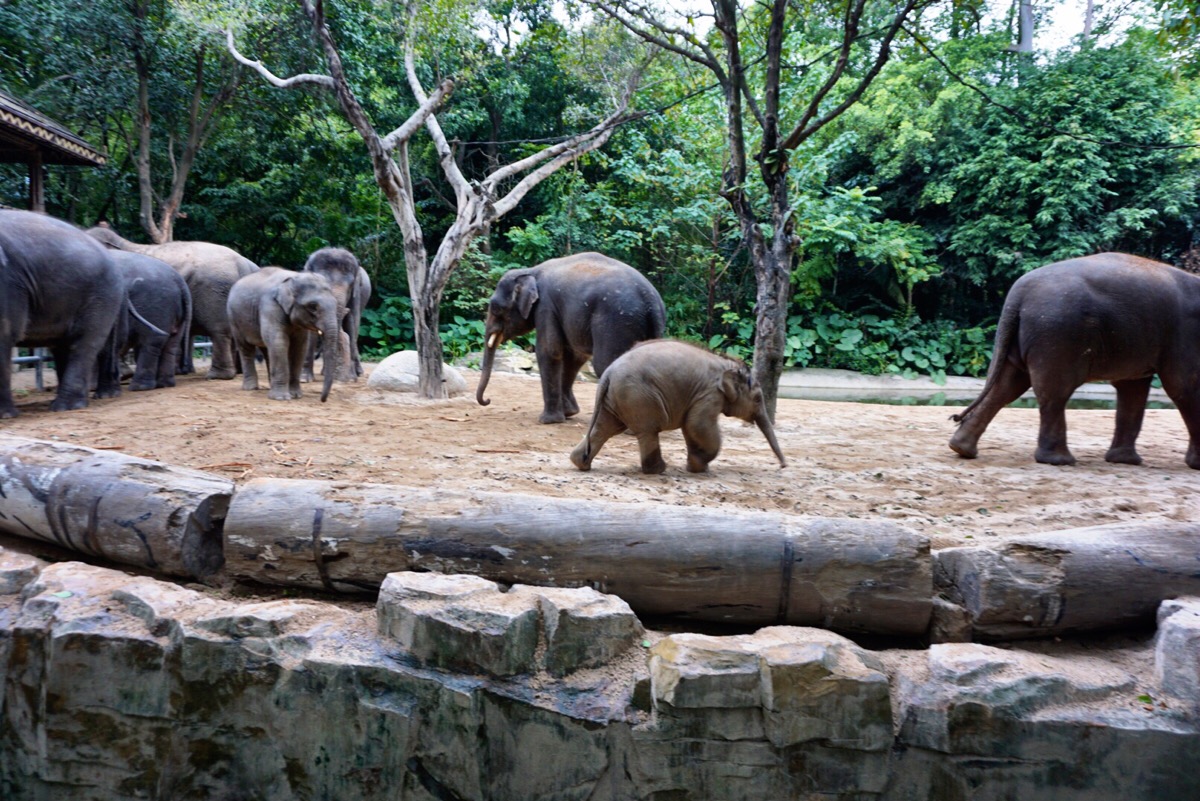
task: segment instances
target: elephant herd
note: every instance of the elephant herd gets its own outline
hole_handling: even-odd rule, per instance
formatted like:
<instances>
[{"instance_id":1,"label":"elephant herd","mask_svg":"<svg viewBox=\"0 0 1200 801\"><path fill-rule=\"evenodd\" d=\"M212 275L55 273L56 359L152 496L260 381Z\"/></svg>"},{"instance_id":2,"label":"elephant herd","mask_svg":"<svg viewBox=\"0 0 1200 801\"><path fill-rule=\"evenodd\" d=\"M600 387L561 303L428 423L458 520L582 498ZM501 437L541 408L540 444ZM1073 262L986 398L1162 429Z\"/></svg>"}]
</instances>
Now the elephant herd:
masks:
<instances>
[{"instance_id":1,"label":"elephant herd","mask_svg":"<svg viewBox=\"0 0 1200 801\"><path fill-rule=\"evenodd\" d=\"M369 278L350 252L329 247L312 253L301 272L260 267L229 248L207 242L178 242L144 246L123 239L104 224L84 232L65 222L31 212L0 209L0 352L9 353L16 345L50 348L59 378L52 411L84 408L93 387L97 398L119 395L122 356L132 349L137 359L129 389L136 391L174 386L176 373L194 372L192 335L206 335L213 341L209 378L232 379L241 365L246 389L257 388L255 361L260 348L266 356L273 400L298 397L300 380L310 380L315 351L320 348L325 374L324 400L335 375L352 380L363 373L357 347L358 319L371 291ZM11 385L11 362L4 358L0 374L0 418L16 416Z\"/></svg>"},{"instance_id":2,"label":"elephant herd","mask_svg":"<svg viewBox=\"0 0 1200 801\"><path fill-rule=\"evenodd\" d=\"M175 373L192 371L191 336L204 333L214 342L209 378L232 379L241 365L244 389L258 389L257 356L265 355L272 400L299 398L319 348L323 365L322 402L335 379L354 380L363 373L357 343L359 320L372 291L368 275L349 251L327 247L312 254L300 272L256 265L228 248L200 241L138 246L103 225L84 232L65 222L30 212L0 210L0 353L20 345L51 348L59 381L52 411L84 408L92 388L98 398L119 395L121 358L130 348L137 353L131 391L173 386ZM570 458L577 469L588 470L605 441L624 431L638 437L642 472L661 473L665 468L658 437L662 431L682 429L690 472L704 472L719 452L721 414L757 424L782 466L785 462L760 391L745 363L680 341L665 339L665 307L657 289L636 269L599 253L581 253L505 273L488 303L482 368L475 398L482 406L499 345L533 330L543 396L542 423L559 423L581 411L574 394L575 379L589 358L599 379L591 424ZM949 447L964 458L975 458L979 439L997 411L1033 387L1041 420L1035 459L1048 464L1074 464L1066 443L1065 404L1085 381L1110 380L1117 392L1116 426L1108 462L1139 464L1135 445L1154 375L1177 406L1189 431L1186 465L1200 467L1200 278L1165 264L1115 252L1051 263L1019 278L1005 299L984 391L961 414ZM11 361L0 367L0 419L17 415L11 391Z\"/></svg>"}]
</instances>

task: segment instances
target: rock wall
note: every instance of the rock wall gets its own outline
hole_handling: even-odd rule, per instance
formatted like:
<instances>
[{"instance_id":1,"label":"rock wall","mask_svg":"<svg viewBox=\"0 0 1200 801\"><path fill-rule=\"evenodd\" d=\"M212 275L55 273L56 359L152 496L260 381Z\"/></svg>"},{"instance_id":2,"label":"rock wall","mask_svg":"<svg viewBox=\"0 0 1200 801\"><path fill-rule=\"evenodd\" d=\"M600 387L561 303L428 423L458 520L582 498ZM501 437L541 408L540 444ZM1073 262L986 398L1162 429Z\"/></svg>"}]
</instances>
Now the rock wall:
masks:
<instances>
[{"instance_id":1,"label":"rock wall","mask_svg":"<svg viewBox=\"0 0 1200 801\"><path fill-rule=\"evenodd\" d=\"M1199 751L1200 599L1180 598L1161 605L1157 636L1139 652L1154 669L1143 675L1101 655L1067 660L1040 651L973 644L939 644L925 651L871 651L824 629L775 626L735 637L647 632L622 600L587 589L502 587L475 576L398 573L388 575L375 606L298 600L251 601L76 562L50 563L0 550L0 799L30 799L330 799L664 801L735 799L982 799L1063 800L1196 799L1200 787L1193 768Z\"/></svg>"}]
</instances>

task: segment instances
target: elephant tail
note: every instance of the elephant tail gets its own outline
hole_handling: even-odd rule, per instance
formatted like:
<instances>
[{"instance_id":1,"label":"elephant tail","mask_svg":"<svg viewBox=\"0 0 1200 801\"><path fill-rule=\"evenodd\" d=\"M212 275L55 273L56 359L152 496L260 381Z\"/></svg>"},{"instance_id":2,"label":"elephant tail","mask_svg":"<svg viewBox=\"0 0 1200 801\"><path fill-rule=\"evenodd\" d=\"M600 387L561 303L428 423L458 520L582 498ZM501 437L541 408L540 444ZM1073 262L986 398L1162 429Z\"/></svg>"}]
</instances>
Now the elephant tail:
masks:
<instances>
[{"instance_id":1,"label":"elephant tail","mask_svg":"<svg viewBox=\"0 0 1200 801\"><path fill-rule=\"evenodd\" d=\"M967 419L978 405L992 392L1004 361L1008 358L1009 350L1017 338L1021 304L1011 291L1002 310L997 327L993 355L984 386L978 397L959 414L951 415L951 420L960 424Z\"/></svg>"}]
</instances>

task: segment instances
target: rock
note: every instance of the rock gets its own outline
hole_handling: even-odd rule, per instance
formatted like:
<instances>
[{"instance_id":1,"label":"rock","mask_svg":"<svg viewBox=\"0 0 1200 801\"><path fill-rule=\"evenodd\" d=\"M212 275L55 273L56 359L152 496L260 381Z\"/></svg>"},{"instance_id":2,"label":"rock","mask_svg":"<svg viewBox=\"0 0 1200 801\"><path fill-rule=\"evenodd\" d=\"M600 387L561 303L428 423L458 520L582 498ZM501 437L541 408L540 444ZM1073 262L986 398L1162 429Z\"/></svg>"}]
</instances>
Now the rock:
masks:
<instances>
[{"instance_id":1,"label":"rock","mask_svg":"<svg viewBox=\"0 0 1200 801\"><path fill-rule=\"evenodd\" d=\"M1182 701L1193 709L1200 709L1200 597L1186 597L1163 602L1158 613L1158 628L1155 640L1155 677L1164 692Z\"/></svg>"},{"instance_id":2,"label":"rock","mask_svg":"<svg viewBox=\"0 0 1200 801\"><path fill-rule=\"evenodd\" d=\"M419 358L416 351L399 351L388 356L373 369L367 381L367 386L372 389L395 392L417 392L419 387ZM467 392L467 384L460 371L447 364L443 364L443 380L450 398Z\"/></svg>"},{"instance_id":3,"label":"rock","mask_svg":"<svg viewBox=\"0 0 1200 801\"><path fill-rule=\"evenodd\" d=\"M604 594L590 588L547 588L518 585L513 587L509 595L534 595L540 610L546 647L543 667L553 676L564 676L582 668L594 668L613 661L641 639L644 634L643 626L626 602L615 596Z\"/></svg>"},{"instance_id":4,"label":"rock","mask_svg":"<svg viewBox=\"0 0 1200 801\"><path fill-rule=\"evenodd\" d=\"M561 677L580 669L600 666L623 654L645 633L640 623L624 601L589 589L545 588L517 585L505 594L496 583L474 576L402 572L389 574L380 590L377 612L380 633L399 642L411 656L423 664L446 669L456 668L502 676L543 671ZM544 653L535 661L539 640L545 643Z\"/></svg>"},{"instance_id":5,"label":"rock","mask_svg":"<svg viewBox=\"0 0 1200 801\"><path fill-rule=\"evenodd\" d=\"M25 586L35 580L46 563L36 557L5 549L0 547L0 595L16 594L21 592Z\"/></svg>"}]
</instances>

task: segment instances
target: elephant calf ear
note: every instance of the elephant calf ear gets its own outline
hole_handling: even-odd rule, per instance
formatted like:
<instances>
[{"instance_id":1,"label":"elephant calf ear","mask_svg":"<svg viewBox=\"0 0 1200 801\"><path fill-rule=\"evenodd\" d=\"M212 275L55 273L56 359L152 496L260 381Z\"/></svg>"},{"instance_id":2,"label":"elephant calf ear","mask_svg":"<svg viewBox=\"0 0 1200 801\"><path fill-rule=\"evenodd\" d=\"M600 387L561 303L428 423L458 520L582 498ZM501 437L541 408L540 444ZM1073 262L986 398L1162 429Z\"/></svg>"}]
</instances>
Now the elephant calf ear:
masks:
<instances>
[{"instance_id":1,"label":"elephant calf ear","mask_svg":"<svg viewBox=\"0 0 1200 801\"><path fill-rule=\"evenodd\" d=\"M294 288L292 284L292 278L288 277L277 286L275 294L276 300L286 313L290 315L295 304L295 295Z\"/></svg>"}]
</instances>

